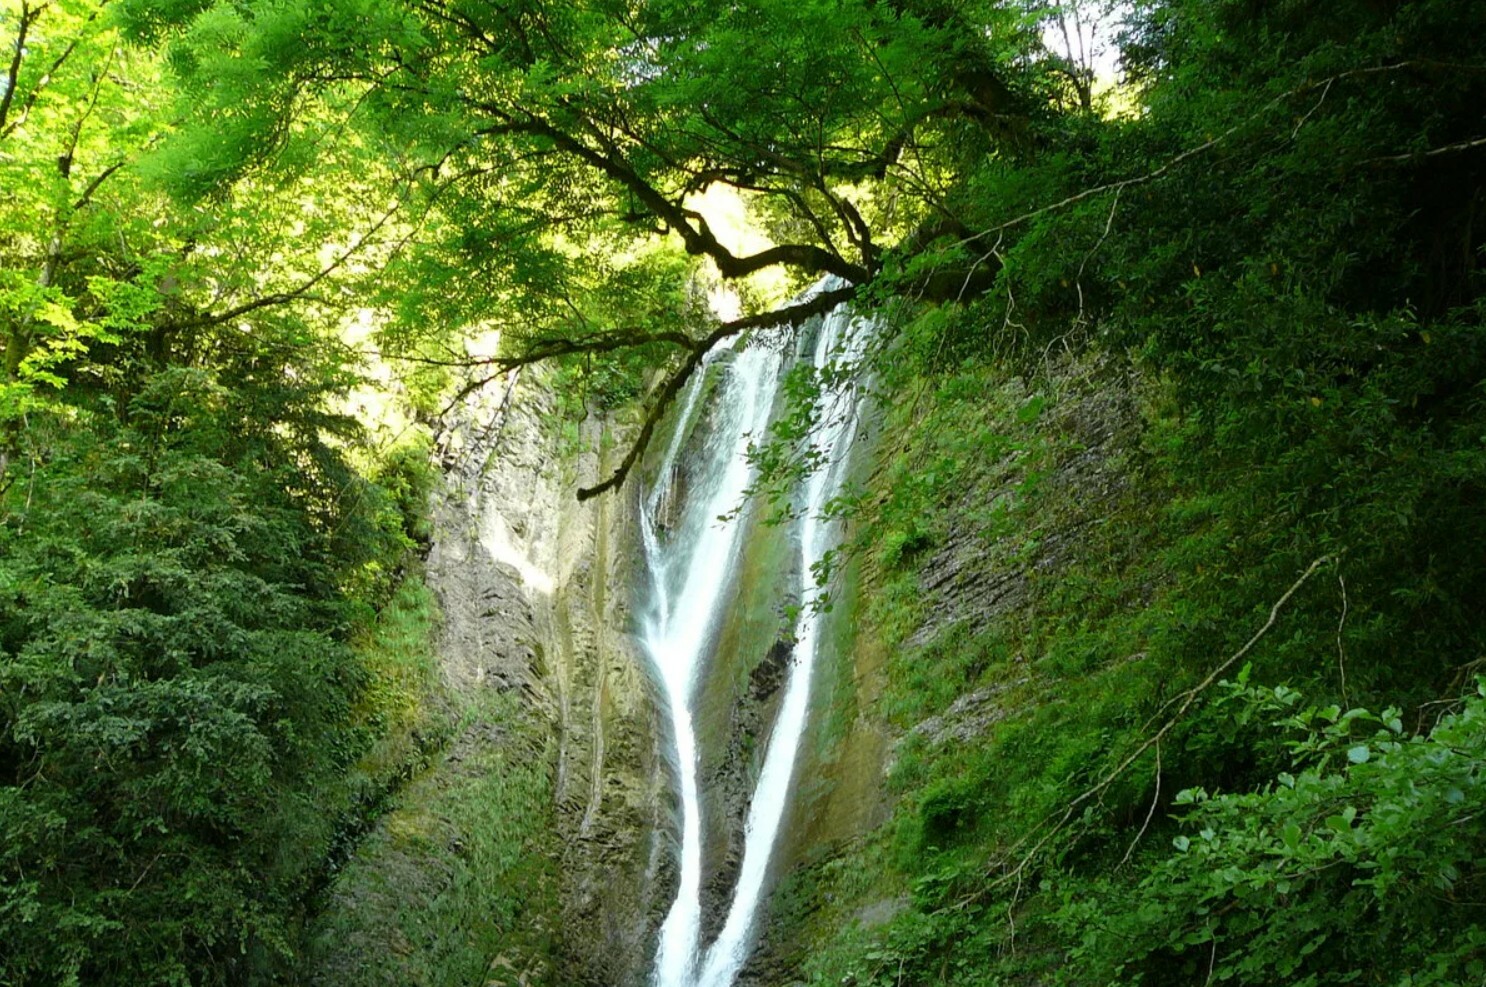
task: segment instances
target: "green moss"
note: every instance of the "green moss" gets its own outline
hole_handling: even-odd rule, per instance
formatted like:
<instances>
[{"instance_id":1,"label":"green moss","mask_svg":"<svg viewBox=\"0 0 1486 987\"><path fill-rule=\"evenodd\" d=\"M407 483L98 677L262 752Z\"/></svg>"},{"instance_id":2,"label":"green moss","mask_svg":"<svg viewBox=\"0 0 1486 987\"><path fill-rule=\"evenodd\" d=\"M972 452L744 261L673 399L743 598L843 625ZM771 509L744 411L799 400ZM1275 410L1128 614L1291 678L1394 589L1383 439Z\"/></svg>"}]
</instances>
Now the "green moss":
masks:
<instances>
[{"instance_id":1,"label":"green moss","mask_svg":"<svg viewBox=\"0 0 1486 987\"><path fill-rule=\"evenodd\" d=\"M780 597L782 578L797 568L796 547L791 543L786 526L767 523L768 518L749 512L727 523L744 525L735 587L732 597L723 602L725 617L719 631L712 664L707 670L697 702L697 721L703 730L723 731L734 725L733 708L739 697L752 693L750 677L778 642L788 640L793 631L792 610L787 609ZM728 738L718 733L699 737L700 749L720 757L728 748ZM752 774L762 767L760 763L750 763ZM777 695L766 698L764 709Z\"/></svg>"},{"instance_id":2,"label":"green moss","mask_svg":"<svg viewBox=\"0 0 1486 987\"><path fill-rule=\"evenodd\" d=\"M356 646L369 675L369 683L359 698L356 716L375 739L355 767L364 787L376 788L425 759L427 751L439 747L450 731L449 712L438 675L437 659L432 646L439 619L433 594L418 576L406 577Z\"/></svg>"},{"instance_id":3,"label":"green moss","mask_svg":"<svg viewBox=\"0 0 1486 987\"><path fill-rule=\"evenodd\" d=\"M527 983L519 977L540 974L550 950L557 883L552 868L552 752L536 739L541 733L524 720L517 696L492 693L464 709L448 752L400 792L399 803L337 877L324 912L312 933L309 960L318 982L352 985L372 984L429 985Z\"/></svg>"}]
</instances>

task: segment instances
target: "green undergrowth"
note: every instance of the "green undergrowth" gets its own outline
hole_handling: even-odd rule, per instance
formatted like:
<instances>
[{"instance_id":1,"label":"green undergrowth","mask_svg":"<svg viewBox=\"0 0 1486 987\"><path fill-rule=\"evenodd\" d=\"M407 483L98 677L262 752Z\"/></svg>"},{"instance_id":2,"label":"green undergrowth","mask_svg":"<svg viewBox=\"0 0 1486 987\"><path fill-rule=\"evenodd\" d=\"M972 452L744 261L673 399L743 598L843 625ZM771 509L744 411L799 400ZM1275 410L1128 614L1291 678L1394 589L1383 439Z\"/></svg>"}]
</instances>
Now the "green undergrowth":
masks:
<instances>
[{"instance_id":1,"label":"green undergrowth","mask_svg":"<svg viewBox=\"0 0 1486 987\"><path fill-rule=\"evenodd\" d=\"M353 713L362 742L362 753L347 773L341 817L324 860L314 907L322 907L326 887L382 816L393 808L403 787L436 760L455 732L455 713L440 681L434 644L438 621L437 602L419 573L407 573L384 606L353 644L368 676Z\"/></svg>"},{"instance_id":2,"label":"green undergrowth","mask_svg":"<svg viewBox=\"0 0 1486 987\"><path fill-rule=\"evenodd\" d=\"M358 767L371 780L399 771L420 756L415 751L437 745L437 738L449 733L447 700L442 699L437 660L433 645L438 619L437 604L431 591L419 578L409 578L400 585L358 647L370 675L370 683L362 695L358 711L376 739Z\"/></svg>"},{"instance_id":3,"label":"green undergrowth","mask_svg":"<svg viewBox=\"0 0 1486 987\"><path fill-rule=\"evenodd\" d=\"M534 916L551 916L556 910L548 853L551 827L551 768L545 735L517 697L507 693L453 693L442 683L435 648L438 614L432 592L416 577L404 581L357 644L370 676L356 712L369 741L350 775L352 795L306 937L300 980L312 984L375 985L515 984L530 971L522 964L547 953L546 928Z\"/></svg>"},{"instance_id":4,"label":"green undergrowth","mask_svg":"<svg viewBox=\"0 0 1486 987\"><path fill-rule=\"evenodd\" d=\"M1223 682L1212 706L1213 714L1235 724L1258 721L1285 751L1285 765L1254 791L1215 794L1199 786L1182 789L1173 799L1180 827L1168 846L1152 848L1137 885L1128 880L1049 879L1042 885L1045 895L1060 898L1047 923L1074 945L1056 983L1232 981L1315 985L1366 982L1414 985L1480 983L1486 975L1486 929L1479 918L1480 864L1486 829L1479 815L1486 758L1486 683L1481 683L1421 733L1406 727L1400 709L1368 710L1309 704L1294 688L1252 686L1246 667L1233 682Z\"/></svg>"},{"instance_id":5,"label":"green undergrowth","mask_svg":"<svg viewBox=\"0 0 1486 987\"><path fill-rule=\"evenodd\" d=\"M1412 945L1380 983L1450 983L1477 962L1479 934L1465 888L1474 883L1473 816L1457 812L1465 853L1446 882L1419 857L1403 860L1389 896L1364 893L1376 864L1329 857L1315 865L1328 875L1307 885L1309 939L1260 934L1291 894L1270 878L1256 904L1250 872L1268 865L1262 848L1231 862L1177 851L1210 830L1224 848L1223 827L1250 827L1250 816L1283 819L1285 779L1312 770L1314 813L1374 796L1324 796L1316 786L1351 784L1345 758L1296 758L1294 734L1209 686L1179 718L1188 691L1259 636L1244 658L1254 679L1319 702L1406 708L1389 743L1428 746L1429 702L1462 686L1462 667L1479 653L1457 645L1458 624L1439 628L1431 660L1406 659L1396 636L1418 618L1414 574L1374 549L1346 550L1361 530L1294 518L1275 523L1285 504L1273 471L1217 469L1197 445L1210 439L1210 423L1190 414L1159 374L1132 374L1123 360L1090 358L1031 378L1009 377L1000 363L965 364L896 408L884 469L855 550L869 572L862 636L882 638L889 654L885 688L873 712L898 735L889 782L895 815L860 846L809 870L805 974L811 984L940 984L1193 982L1193 963L1216 952L1222 978L1241 983L1348 983L1378 941L1407 932ZM990 579L1007 578L1004 603L946 614L928 583L954 558ZM1432 886L1435 905L1402 906L1400 888ZM1371 496L1384 500L1405 477L1379 470ZM1462 749L1459 772L1468 779L1482 764L1475 749ZM1432 817L1397 835L1401 846L1440 822ZM1173 796L1197 790L1235 793L1212 807L1206 795ZM1345 718L1354 731L1373 721L1359 711ZM1386 540L1388 526L1372 520L1367 533ZM1279 828L1251 836L1285 842ZM1159 746L1144 745L1170 719ZM1091 912L1112 913L1102 928Z\"/></svg>"},{"instance_id":6,"label":"green undergrowth","mask_svg":"<svg viewBox=\"0 0 1486 987\"><path fill-rule=\"evenodd\" d=\"M298 364L258 377L241 369L139 365L114 395L77 387L56 407L30 415L28 484L0 489L0 763L0 983L265 983L296 970L306 921L329 874L408 760L406 713L424 687L395 667L427 653L428 601L407 571L417 550L427 447L411 445L409 455L373 455L355 423L324 411L322 400L344 377L307 346L293 353Z\"/></svg>"},{"instance_id":7,"label":"green undergrowth","mask_svg":"<svg viewBox=\"0 0 1486 987\"><path fill-rule=\"evenodd\" d=\"M398 792L396 802L336 877L311 936L308 957L311 983L438 985L466 983L509 984L529 982L532 958L548 954L549 919L557 910L551 860L551 760L540 731L510 694L492 694L471 700L458 711L448 746Z\"/></svg>"}]
</instances>

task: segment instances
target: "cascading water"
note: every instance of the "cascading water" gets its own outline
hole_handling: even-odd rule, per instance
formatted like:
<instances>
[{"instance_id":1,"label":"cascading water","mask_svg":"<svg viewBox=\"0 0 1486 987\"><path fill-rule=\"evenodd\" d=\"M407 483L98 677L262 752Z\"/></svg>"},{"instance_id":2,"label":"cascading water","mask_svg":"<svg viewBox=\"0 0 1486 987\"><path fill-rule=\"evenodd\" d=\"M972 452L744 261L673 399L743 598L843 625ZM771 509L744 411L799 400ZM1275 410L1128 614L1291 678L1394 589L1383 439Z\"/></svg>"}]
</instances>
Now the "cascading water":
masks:
<instances>
[{"instance_id":1,"label":"cascading water","mask_svg":"<svg viewBox=\"0 0 1486 987\"><path fill-rule=\"evenodd\" d=\"M745 350L727 368L718 395L717 420L708 437L679 520L663 544L657 526L659 510L674 481L681 443L697 413L704 377L699 375L688 391L681 419L662 465L661 479L643 507L642 525L650 572L652 611L642 628L642 644L658 672L670 712L683 817L679 893L662 927L656 970L656 982L664 987L690 985L700 943L701 832L695 736L690 705L697 672L716 628L718 606L738 553L739 524L719 524L716 519L737 504L752 477L745 454L751 435L761 433L767 424L778 381L779 357L759 347Z\"/></svg>"},{"instance_id":2,"label":"cascading water","mask_svg":"<svg viewBox=\"0 0 1486 987\"><path fill-rule=\"evenodd\" d=\"M771 858L787 805L795 762L808 717L809 692L820 632L820 610L803 606L796 628L794 658L747 818L741 869L722 930L703 956L700 937L702 845L696 740L691 707L697 678L720 621L720 603L735 571L742 523L716 520L737 506L753 477L745 454L751 437L760 437L767 426L781 375L781 358L761 348L747 348L727 366L716 397L715 419L698 460L691 464L692 483L668 538L657 529L662 506L674 495L677 456L698 415L703 383L700 376L690 386L657 483L644 503L642 525L651 581L651 613L642 626L642 643L658 673L670 712L682 814L679 887L676 899L662 926L654 980L656 987L729 987L744 963L763 896ZM823 460L803 486L798 524L803 599L813 590L813 572L832 546L837 533L823 512L844 481L859 405L853 396L827 388L812 439ZM839 309L823 319L812 357L818 369L837 359L856 360L867 335L859 322Z\"/></svg>"}]
</instances>

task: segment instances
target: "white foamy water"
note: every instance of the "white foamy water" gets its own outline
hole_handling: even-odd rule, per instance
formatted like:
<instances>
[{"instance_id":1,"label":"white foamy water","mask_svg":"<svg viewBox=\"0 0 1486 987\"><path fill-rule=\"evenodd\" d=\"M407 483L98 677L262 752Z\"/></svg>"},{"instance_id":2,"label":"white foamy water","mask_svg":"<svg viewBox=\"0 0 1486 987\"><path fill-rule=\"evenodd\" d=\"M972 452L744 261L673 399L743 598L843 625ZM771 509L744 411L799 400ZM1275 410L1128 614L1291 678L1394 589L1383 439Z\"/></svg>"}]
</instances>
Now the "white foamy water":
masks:
<instances>
[{"instance_id":1,"label":"white foamy water","mask_svg":"<svg viewBox=\"0 0 1486 987\"><path fill-rule=\"evenodd\" d=\"M781 358L760 349L746 349L722 370L709 429L696 462L688 463L689 489L682 492L680 513L668 535L656 527L677 494L673 487L684 439L701 415L702 376L687 389L680 420L663 461L660 478L644 504L642 524L651 585L651 615L641 624L642 643L658 673L669 709L681 810L679 891L662 927L654 977L655 987L729 987L746 961L767 891L771 860L789 804L796 760L808 720L811 679L819 647L821 613L813 605L801 607L788 679L748 813L741 869L722 929L708 949L700 942L702 843L693 703L698 673L708 659L722 615L720 603L735 577L742 521L720 522L717 518L737 507L754 476L745 456L750 438L762 439L779 386ZM853 393L826 391L810 441L823 453L821 465L804 482L796 534L800 546L801 600L814 596L813 572L837 541L836 526L823 515L828 504L842 489L859 407ZM868 335L866 325L837 310L824 318L811 359L818 369L836 360L856 361Z\"/></svg>"}]
</instances>

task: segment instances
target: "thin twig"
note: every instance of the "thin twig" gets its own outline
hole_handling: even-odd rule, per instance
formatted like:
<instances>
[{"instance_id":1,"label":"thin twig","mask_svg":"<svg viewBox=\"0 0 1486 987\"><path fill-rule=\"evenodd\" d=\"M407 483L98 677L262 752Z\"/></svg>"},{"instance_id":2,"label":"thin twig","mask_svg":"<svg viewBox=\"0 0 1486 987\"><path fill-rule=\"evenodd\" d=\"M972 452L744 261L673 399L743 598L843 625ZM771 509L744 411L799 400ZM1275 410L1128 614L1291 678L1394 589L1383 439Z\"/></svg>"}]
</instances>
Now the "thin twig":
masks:
<instances>
[{"instance_id":1,"label":"thin twig","mask_svg":"<svg viewBox=\"0 0 1486 987\"><path fill-rule=\"evenodd\" d=\"M1344 706L1350 707L1350 701L1348 695L1346 671L1346 657L1343 640L1343 633L1348 613L1348 598L1345 583L1339 565L1337 575L1340 588L1342 603L1342 609L1336 633L1336 641L1338 653L1338 667L1340 678L1340 687Z\"/></svg>"},{"instance_id":2,"label":"thin twig","mask_svg":"<svg viewBox=\"0 0 1486 987\"><path fill-rule=\"evenodd\" d=\"M1000 256L997 254L1003 238L998 237L997 243L986 253L977 258L967 273L960 289L956 296L956 302L962 301L972 282L976 273L982 264L994 256Z\"/></svg>"},{"instance_id":3,"label":"thin twig","mask_svg":"<svg viewBox=\"0 0 1486 987\"><path fill-rule=\"evenodd\" d=\"M1317 101L1297 122L1291 133L1291 141L1295 139L1306 122L1318 111L1328 95L1334 79L1328 79L1323 88L1320 96Z\"/></svg>"},{"instance_id":4,"label":"thin twig","mask_svg":"<svg viewBox=\"0 0 1486 987\"><path fill-rule=\"evenodd\" d=\"M11 120L12 100L18 86L21 63L26 52L26 36L30 26L34 26L36 20L52 3L47 2L30 9L28 22L28 6L23 3L18 35L15 42L15 53L5 81L6 89L0 100L0 140L5 139L28 119L30 113L43 89L58 76L59 71L77 49L82 39L82 31L94 23L111 0L102 0L79 27L79 31L47 69L43 71L20 105L18 113Z\"/></svg>"},{"instance_id":5,"label":"thin twig","mask_svg":"<svg viewBox=\"0 0 1486 987\"><path fill-rule=\"evenodd\" d=\"M155 865L161 858L164 854L164 850L157 853L141 872L128 890L130 894L137 889Z\"/></svg>"},{"instance_id":6,"label":"thin twig","mask_svg":"<svg viewBox=\"0 0 1486 987\"><path fill-rule=\"evenodd\" d=\"M1103 245L1109 237L1118 206L1122 190L1117 189L1112 199L1109 213L1102 233L1098 241L1082 259L1077 273L1075 277L1075 286L1077 290L1079 307L1074 323L1080 325L1084 322L1085 301L1082 286L1082 278L1088 262Z\"/></svg>"},{"instance_id":7,"label":"thin twig","mask_svg":"<svg viewBox=\"0 0 1486 987\"><path fill-rule=\"evenodd\" d=\"M261 296L218 313L209 313L174 324L170 327L178 331L220 325L258 310L303 299L321 282L332 276L365 248L375 242L374 238L393 218L407 201L400 198L354 242L319 271L296 286L282 291Z\"/></svg>"},{"instance_id":8,"label":"thin twig","mask_svg":"<svg viewBox=\"0 0 1486 987\"><path fill-rule=\"evenodd\" d=\"M79 211L90 204L93 196L104 183L127 164L127 160L120 160L107 167L90 181L72 207L74 211Z\"/></svg>"},{"instance_id":9,"label":"thin twig","mask_svg":"<svg viewBox=\"0 0 1486 987\"><path fill-rule=\"evenodd\" d=\"M1334 555L1326 555L1316 559L1272 606L1266 621L1239 650L1213 668L1200 683L1183 693L1181 705L1164 724L1095 784L1067 803L1062 814L1050 825L1046 819L1033 833L1041 832L1041 836L1021 857L1017 865L986 885L969 898L976 898L1014 879L1019 881L1037 855L1074 817L1080 806L1104 793L1129 767L1173 730L1200 695L1236 664L1249 654L1257 644L1274 626L1282 609L1319 568L1335 559ZM1030 834L1015 845L1011 852L1018 852L1034 834Z\"/></svg>"},{"instance_id":10,"label":"thin twig","mask_svg":"<svg viewBox=\"0 0 1486 987\"><path fill-rule=\"evenodd\" d=\"M1122 867L1129 862L1137 845L1146 833L1154 815L1160 798L1161 784L1161 750L1159 742L1155 746L1156 768L1154 793L1146 816L1140 830L1130 844L1119 866Z\"/></svg>"}]
</instances>

